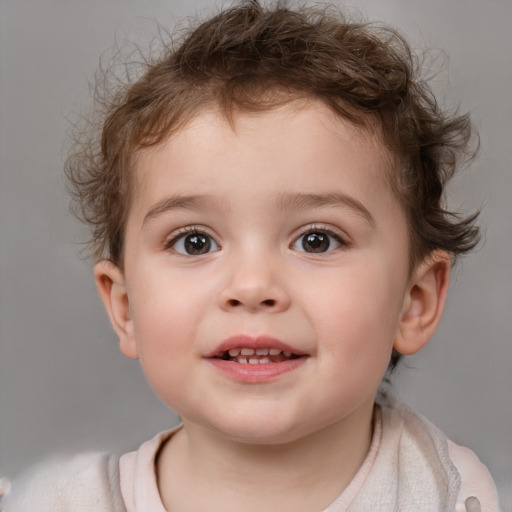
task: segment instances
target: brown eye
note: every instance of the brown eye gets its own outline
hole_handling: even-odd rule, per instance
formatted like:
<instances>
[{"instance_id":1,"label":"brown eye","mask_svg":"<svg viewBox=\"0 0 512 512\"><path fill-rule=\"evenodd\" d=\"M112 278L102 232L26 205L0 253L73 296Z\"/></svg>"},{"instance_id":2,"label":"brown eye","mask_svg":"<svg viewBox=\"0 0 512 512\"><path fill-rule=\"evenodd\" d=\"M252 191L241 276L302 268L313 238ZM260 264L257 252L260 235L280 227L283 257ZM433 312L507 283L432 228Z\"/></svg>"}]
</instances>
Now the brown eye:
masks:
<instances>
[{"instance_id":1,"label":"brown eye","mask_svg":"<svg viewBox=\"0 0 512 512\"><path fill-rule=\"evenodd\" d=\"M204 233L196 232L182 235L173 242L172 246L173 250L181 254L193 256L203 255L218 250L219 248L216 242L208 235Z\"/></svg>"},{"instance_id":2,"label":"brown eye","mask_svg":"<svg viewBox=\"0 0 512 512\"><path fill-rule=\"evenodd\" d=\"M309 252L318 253L325 252L329 249L330 245L329 237L325 234L321 233L310 233L302 237L302 246L305 252Z\"/></svg>"},{"instance_id":3,"label":"brown eye","mask_svg":"<svg viewBox=\"0 0 512 512\"><path fill-rule=\"evenodd\" d=\"M292 248L300 252L313 253L324 253L340 247L343 243L339 237L333 233L318 230L320 231L311 231L302 235L296 240L292 246Z\"/></svg>"},{"instance_id":4,"label":"brown eye","mask_svg":"<svg viewBox=\"0 0 512 512\"><path fill-rule=\"evenodd\" d=\"M210 239L206 236L201 234L193 234L185 237L184 242L184 246L187 253L192 255L203 254L209 252L211 245Z\"/></svg>"}]
</instances>

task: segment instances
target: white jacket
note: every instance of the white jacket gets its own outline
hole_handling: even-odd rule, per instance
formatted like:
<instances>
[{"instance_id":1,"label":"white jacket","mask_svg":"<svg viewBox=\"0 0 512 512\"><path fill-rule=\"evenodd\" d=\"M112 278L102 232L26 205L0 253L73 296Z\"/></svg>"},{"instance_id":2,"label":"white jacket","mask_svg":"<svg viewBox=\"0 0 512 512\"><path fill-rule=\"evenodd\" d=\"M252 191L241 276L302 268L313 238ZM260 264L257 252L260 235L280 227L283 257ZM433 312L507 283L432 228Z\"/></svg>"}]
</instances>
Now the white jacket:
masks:
<instances>
[{"instance_id":1,"label":"white jacket","mask_svg":"<svg viewBox=\"0 0 512 512\"><path fill-rule=\"evenodd\" d=\"M497 492L489 472L472 451L452 443L431 423L402 406L381 404L381 425L373 434L381 437L371 442L377 449L367 468L362 468L352 483L324 512L499 512ZM145 504L154 502L159 510L164 510L158 495L153 460L162 442L169 438L170 433L163 433L142 445L137 451L122 456L121 484L119 480L119 458L106 454L82 454L70 459L51 462L34 469L22 479L14 482L12 492L7 493L0 505L0 512L155 512L144 510ZM133 496L144 496L149 500L141 504Z\"/></svg>"}]
</instances>

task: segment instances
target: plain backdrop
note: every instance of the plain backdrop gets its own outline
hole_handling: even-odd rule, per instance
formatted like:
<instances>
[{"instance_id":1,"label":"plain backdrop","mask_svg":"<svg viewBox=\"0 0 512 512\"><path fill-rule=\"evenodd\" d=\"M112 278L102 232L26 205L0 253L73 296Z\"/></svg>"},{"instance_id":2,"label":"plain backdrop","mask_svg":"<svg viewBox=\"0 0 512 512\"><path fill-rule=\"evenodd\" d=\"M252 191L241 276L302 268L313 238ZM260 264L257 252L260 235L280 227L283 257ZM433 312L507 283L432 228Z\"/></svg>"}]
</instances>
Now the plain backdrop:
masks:
<instances>
[{"instance_id":1,"label":"plain backdrop","mask_svg":"<svg viewBox=\"0 0 512 512\"><path fill-rule=\"evenodd\" d=\"M89 83L93 80L100 56L117 44L134 41L144 47L156 32L158 23L171 28L178 19L198 12L203 16L223 3L201 0L0 0L0 475L12 475L33 462L52 453L91 449L125 452L178 421L176 416L159 402L145 382L137 362L124 359L117 350L116 341L93 285L92 262L79 259L80 241L87 237L85 229L70 215L62 170L70 118L90 104ZM401 396L445 431L454 441L471 447L489 467L500 488L505 510L512 510L512 237L511 164L512 102L512 2L508 0L349 0L339 3L372 19L387 22L403 31L418 51L425 47L445 50L449 58L436 60L433 67L442 68L432 81L442 104L470 111L481 136L481 156L450 186L450 205L467 213L482 206L481 224L485 227L485 242L480 250L463 261L455 270L443 323L432 341L394 377Z\"/></svg>"}]
</instances>

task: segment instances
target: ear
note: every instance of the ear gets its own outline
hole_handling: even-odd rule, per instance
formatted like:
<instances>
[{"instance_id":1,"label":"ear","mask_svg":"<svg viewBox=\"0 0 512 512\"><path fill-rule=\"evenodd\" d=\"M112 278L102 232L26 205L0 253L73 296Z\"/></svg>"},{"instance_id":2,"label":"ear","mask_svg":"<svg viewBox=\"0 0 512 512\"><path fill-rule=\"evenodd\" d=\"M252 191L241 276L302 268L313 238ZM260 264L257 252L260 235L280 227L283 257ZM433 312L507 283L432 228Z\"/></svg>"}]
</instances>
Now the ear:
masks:
<instances>
[{"instance_id":1,"label":"ear","mask_svg":"<svg viewBox=\"0 0 512 512\"><path fill-rule=\"evenodd\" d=\"M138 358L138 351L134 336L133 327L133 322L131 316L127 291L124 274L120 268L111 262L106 260L102 260L95 265L94 272L97 288L105 306L113 327L119 339L121 352L126 356L133 359Z\"/></svg>"},{"instance_id":2,"label":"ear","mask_svg":"<svg viewBox=\"0 0 512 512\"><path fill-rule=\"evenodd\" d=\"M443 251L436 251L421 263L412 274L408 287L401 316L398 334L393 347L398 352L405 355L412 355L421 349L428 341L434 333L440 322L444 308L449 285L451 262L449 254Z\"/></svg>"}]
</instances>

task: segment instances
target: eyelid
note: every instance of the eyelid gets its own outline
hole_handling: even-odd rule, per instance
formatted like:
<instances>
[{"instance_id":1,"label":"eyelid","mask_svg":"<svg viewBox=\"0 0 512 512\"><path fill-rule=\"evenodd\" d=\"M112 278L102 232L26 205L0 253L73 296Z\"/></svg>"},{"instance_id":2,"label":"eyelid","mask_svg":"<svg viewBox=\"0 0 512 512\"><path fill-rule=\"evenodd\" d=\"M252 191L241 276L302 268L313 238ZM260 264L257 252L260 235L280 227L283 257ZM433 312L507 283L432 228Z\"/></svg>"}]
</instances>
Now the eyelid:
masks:
<instances>
[{"instance_id":1,"label":"eyelid","mask_svg":"<svg viewBox=\"0 0 512 512\"><path fill-rule=\"evenodd\" d=\"M298 242L300 238L309 233L322 232L334 238L339 243L339 247L323 253L315 253L318 254L325 254L333 251L337 249L344 248L351 246L346 235L338 229L328 226L324 224L314 224L306 225L299 229L297 233L294 236L290 245L293 249L293 245ZM309 254L316 254L314 253L306 253Z\"/></svg>"},{"instance_id":2,"label":"eyelid","mask_svg":"<svg viewBox=\"0 0 512 512\"><path fill-rule=\"evenodd\" d=\"M212 234L211 230L205 226L201 225L188 225L175 230L164 239L163 246L163 250L171 250L173 247L180 239L189 234L203 234L211 238L217 247L217 251L221 249L221 245L217 239L216 235ZM181 256L188 256L178 252L176 250L175 253ZM216 252L215 250L210 252Z\"/></svg>"}]
</instances>

